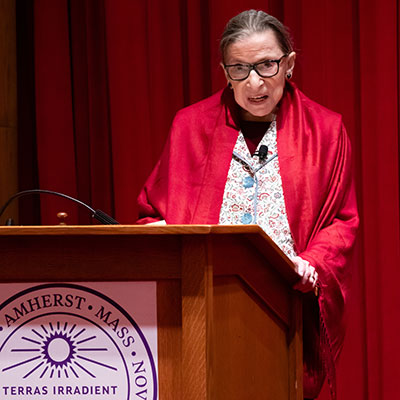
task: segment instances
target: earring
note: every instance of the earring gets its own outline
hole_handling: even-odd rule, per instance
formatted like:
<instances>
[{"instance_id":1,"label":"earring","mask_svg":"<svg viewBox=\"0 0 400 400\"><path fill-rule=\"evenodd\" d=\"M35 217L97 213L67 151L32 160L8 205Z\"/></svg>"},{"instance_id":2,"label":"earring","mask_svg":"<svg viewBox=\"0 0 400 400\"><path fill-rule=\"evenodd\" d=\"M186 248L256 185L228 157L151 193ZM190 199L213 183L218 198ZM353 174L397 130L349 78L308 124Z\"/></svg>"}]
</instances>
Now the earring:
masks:
<instances>
[{"instance_id":1,"label":"earring","mask_svg":"<svg viewBox=\"0 0 400 400\"><path fill-rule=\"evenodd\" d=\"M290 72L288 73L287 74L287 78L289 81L292 77L292 73Z\"/></svg>"},{"instance_id":2,"label":"earring","mask_svg":"<svg viewBox=\"0 0 400 400\"><path fill-rule=\"evenodd\" d=\"M231 82L228 82L228 86L231 90L232 89L232 85Z\"/></svg>"}]
</instances>

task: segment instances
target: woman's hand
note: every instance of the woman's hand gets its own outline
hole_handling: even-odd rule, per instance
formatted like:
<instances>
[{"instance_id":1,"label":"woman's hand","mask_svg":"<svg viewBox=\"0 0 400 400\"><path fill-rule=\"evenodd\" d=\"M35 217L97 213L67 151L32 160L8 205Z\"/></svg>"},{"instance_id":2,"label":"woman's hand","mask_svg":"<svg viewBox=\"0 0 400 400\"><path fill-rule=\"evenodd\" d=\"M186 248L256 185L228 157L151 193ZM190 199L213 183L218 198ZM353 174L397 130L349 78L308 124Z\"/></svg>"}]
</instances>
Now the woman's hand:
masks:
<instances>
[{"instance_id":1,"label":"woman's hand","mask_svg":"<svg viewBox=\"0 0 400 400\"><path fill-rule=\"evenodd\" d=\"M296 272L301 276L300 280L293 286L293 288L302 292L305 293L315 290L317 284L318 278L318 274L313 266L307 261L296 255L292 260L296 268Z\"/></svg>"}]
</instances>

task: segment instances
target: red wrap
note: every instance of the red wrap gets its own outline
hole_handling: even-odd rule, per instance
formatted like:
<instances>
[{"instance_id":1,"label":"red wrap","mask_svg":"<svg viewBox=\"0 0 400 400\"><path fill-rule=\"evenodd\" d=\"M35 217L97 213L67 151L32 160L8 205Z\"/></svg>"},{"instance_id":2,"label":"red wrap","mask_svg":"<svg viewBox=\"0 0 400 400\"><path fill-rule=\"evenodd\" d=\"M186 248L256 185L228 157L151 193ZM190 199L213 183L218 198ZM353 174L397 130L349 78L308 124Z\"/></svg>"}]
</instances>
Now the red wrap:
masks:
<instances>
[{"instance_id":1,"label":"red wrap","mask_svg":"<svg viewBox=\"0 0 400 400\"><path fill-rule=\"evenodd\" d=\"M311 263L318 271L321 290L318 303L312 296L304 296L304 357L305 363L304 386L304 396L314 398L319 394L326 372L330 380L332 392L335 397L334 363L340 351L344 337L344 310L347 298L349 270L348 263L358 225L358 219L352 172L349 141L340 116L315 103L302 94L293 84L286 87L277 116L277 135L280 170L288 219L297 254ZM175 117L167 143L161 158L139 196L140 224L163 219L169 224L217 224L227 175L238 133L237 106L233 99L231 90L227 88L204 100L180 111Z\"/></svg>"}]
</instances>

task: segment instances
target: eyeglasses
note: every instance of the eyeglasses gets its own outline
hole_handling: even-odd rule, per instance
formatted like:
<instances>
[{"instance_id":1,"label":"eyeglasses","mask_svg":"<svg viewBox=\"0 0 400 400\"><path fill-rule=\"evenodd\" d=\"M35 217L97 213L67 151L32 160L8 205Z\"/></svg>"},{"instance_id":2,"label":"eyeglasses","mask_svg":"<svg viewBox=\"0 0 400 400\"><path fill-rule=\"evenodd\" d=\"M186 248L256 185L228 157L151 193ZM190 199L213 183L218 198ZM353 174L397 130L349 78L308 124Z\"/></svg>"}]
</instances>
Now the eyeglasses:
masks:
<instances>
[{"instance_id":1,"label":"eyeglasses","mask_svg":"<svg viewBox=\"0 0 400 400\"><path fill-rule=\"evenodd\" d=\"M289 55L285 54L281 58L274 60L266 60L253 64L238 64L224 65L224 69L225 69L230 79L234 81L241 81L247 79L251 71L255 70L258 75L263 78L269 78L274 76L278 74L279 70L279 67L281 60Z\"/></svg>"}]
</instances>

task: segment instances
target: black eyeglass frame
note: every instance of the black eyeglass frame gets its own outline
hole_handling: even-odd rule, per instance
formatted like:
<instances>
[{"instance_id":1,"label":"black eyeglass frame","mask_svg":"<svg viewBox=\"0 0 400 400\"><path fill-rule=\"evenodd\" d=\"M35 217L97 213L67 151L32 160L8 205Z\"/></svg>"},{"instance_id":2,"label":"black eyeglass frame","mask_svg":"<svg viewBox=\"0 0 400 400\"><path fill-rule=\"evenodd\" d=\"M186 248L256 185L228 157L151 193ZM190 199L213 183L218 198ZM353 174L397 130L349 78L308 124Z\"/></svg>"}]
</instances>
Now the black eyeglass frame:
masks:
<instances>
[{"instance_id":1,"label":"black eyeglass frame","mask_svg":"<svg viewBox=\"0 0 400 400\"><path fill-rule=\"evenodd\" d=\"M254 64L241 64L241 63L226 65L228 64L223 64L225 70L232 81L241 81L246 80L249 76L251 71L254 70L260 77L265 78L270 78L277 75L279 71L280 64L283 59L284 58L288 56L288 54L284 54L281 58L273 60L265 60L258 62ZM277 65L277 70L274 74L266 76L262 75L257 69L257 66L266 62L270 62L278 64ZM243 78L238 79L232 78L229 72L229 67L234 67L236 66L245 66L249 67L247 76Z\"/></svg>"}]
</instances>

